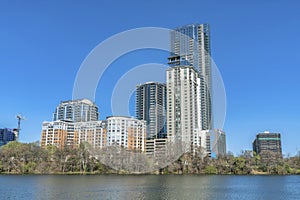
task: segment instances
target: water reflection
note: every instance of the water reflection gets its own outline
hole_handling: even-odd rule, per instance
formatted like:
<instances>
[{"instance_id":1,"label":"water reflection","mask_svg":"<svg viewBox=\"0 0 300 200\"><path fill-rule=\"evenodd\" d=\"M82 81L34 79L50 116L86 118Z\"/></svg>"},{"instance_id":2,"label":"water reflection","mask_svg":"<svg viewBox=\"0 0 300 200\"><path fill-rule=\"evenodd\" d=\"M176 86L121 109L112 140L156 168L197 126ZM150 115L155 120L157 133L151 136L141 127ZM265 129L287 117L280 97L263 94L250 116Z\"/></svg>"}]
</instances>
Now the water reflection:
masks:
<instances>
[{"instance_id":1,"label":"water reflection","mask_svg":"<svg viewBox=\"0 0 300 200\"><path fill-rule=\"evenodd\" d=\"M201 199L222 199L227 200L236 199L241 200L256 199L260 200L271 199L299 199L300 193L300 176L204 176L188 175L184 176L178 175L170 175L158 176L154 175L136 176L122 176L112 175L90 176L50 176L0 176L0 199L96 199Z\"/></svg>"}]
</instances>

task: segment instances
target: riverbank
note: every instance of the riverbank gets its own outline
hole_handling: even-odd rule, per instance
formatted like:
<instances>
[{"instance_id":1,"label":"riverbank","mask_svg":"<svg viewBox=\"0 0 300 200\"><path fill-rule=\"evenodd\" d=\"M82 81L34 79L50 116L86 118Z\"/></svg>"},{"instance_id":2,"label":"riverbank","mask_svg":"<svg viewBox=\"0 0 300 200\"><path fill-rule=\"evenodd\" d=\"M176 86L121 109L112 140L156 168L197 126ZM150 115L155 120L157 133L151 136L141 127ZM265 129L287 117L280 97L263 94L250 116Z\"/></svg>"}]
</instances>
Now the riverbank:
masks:
<instances>
[{"instance_id":1,"label":"riverbank","mask_svg":"<svg viewBox=\"0 0 300 200\"><path fill-rule=\"evenodd\" d=\"M243 175L252 176L262 175L265 176L272 176L277 175L281 176L300 175L300 172L296 173L282 174L273 174L265 172L257 171L253 171L252 173L246 174L237 174L229 173L225 174L205 173L181 173L159 172L159 171L148 173L136 173L121 171L111 171L109 172L92 172L94 173L88 172L64 172L44 173L26 173L6 172L1 172L0 175L69 175L85 175L89 176L98 175L138 175L136 176L143 175L157 175L161 176L168 175L198 175L202 176L211 175L218 175L223 176L221 175L232 176L245 176Z\"/></svg>"},{"instance_id":2,"label":"riverbank","mask_svg":"<svg viewBox=\"0 0 300 200\"><path fill-rule=\"evenodd\" d=\"M60 149L50 145L47 149L40 148L37 143L31 143L27 144L16 142L11 142L0 148L0 173L5 174L53 174L76 175L81 174L85 175L114 174L126 175L133 174L177 174L181 175L192 174L207 175L211 174L218 175L285 175L300 174L300 156L285 158L273 157L271 156L267 159L262 160L259 155L253 155L243 154L236 157L231 154L216 158L196 156L186 153L172 163L165 167L150 173L144 173L153 170L137 170L141 168L131 168L134 170L115 170L111 167L107 166L102 163L94 156L95 150L84 144L77 148L68 148ZM121 166L117 164L115 166Z\"/></svg>"}]
</instances>

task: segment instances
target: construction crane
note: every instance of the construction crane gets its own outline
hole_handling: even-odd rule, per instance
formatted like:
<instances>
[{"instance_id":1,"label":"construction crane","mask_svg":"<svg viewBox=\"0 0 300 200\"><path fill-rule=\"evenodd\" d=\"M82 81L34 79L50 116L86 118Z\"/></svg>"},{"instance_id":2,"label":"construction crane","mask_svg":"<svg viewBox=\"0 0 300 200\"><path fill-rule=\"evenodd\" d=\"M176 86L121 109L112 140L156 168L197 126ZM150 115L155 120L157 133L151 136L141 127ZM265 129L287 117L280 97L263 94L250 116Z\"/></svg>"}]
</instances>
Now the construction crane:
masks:
<instances>
[{"instance_id":1,"label":"construction crane","mask_svg":"<svg viewBox=\"0 0 300 200\"><path fill-rule=\"evenodd\" d=\"M17 114L16 117L18 121L18 128L17 128L15 133L16 137L16 141L20 140L19 139L19 136L21 128L21 120L26 120L26 118L20 114Z\"/></svg>"}]
</instances>

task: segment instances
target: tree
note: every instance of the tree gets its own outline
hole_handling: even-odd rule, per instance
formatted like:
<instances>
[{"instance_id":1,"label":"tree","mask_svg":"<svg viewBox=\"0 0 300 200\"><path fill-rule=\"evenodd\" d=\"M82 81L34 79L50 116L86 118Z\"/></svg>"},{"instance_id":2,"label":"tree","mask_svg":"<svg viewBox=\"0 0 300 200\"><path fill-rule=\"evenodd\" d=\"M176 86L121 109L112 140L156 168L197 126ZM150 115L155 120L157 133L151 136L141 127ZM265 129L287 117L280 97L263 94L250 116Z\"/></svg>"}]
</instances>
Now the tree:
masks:
<instances>
[{"instance_id":1,"label":"tree","mask_svg":"<svg viewBox=\"0 0 300 200\"><path fill-rule=\"evenodd\" d=\"M204 170L205 174L217 174L217 170L214 166L210 165L209 165L205 167Z\"/></svg>"},{"instance_id":2,"label":"tree","mask_svg":"<svg viewBox=\"0 0 300 200\"><path fill-rule=\"evenodd\" d=\"M87 168L89 160L90 154L89 150L91 147L89 143L85 142L83 144L82 142L79 146L78 152L78 156L80 164L80 172L84 174L87 172Z\"/></svg>"}]
</instances>

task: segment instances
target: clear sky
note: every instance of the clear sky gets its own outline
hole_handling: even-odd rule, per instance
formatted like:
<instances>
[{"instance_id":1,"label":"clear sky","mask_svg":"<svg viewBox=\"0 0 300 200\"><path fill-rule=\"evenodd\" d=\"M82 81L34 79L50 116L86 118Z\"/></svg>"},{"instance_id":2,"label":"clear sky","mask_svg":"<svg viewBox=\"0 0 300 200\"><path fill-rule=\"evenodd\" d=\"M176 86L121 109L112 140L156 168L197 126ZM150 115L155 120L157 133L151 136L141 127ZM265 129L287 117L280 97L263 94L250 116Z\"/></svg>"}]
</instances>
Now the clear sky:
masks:
<instances>
[{"instance_id":1,"label":"clear sky","mask_svg":"<svg viewBox=\"0 0 300 200\"><path fill-rule=\"evenodd\" d=\"M171 28L193 23L209 23L211 27L211 34L212 56L222 75L225 84L227 95L227 115L224 129L227 134L227 143L228 149L236 154L245 149L250 149L256 134L265 130L280 132L282 136L283 152L295 155L300 148L300 95L299 88L300 64L300 22L299 1L278 1L274 0L256 1L170 1L120 1L27 1L3 0L0 4L0 89L1 93L0 104L0 127L14 128L17 124L15 116L18 112L26 116L27 120L22 122L21 141L26 142L39 140L40 136L42 121L51 120L52 113L61 100L68 100L72 98L73 84L78 70L83 60L94 47L102 41L115 34L129 29L148 26ZM96 102L99 107L102 119L111 114L110 107L110 98L113 85L130 67L145 63L156 62L166 64L168 54L155 50L140 51L123 56L110 67L105 77L101 82L108 87L97 90Z\"/></svg>"}]
</instances>

